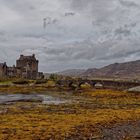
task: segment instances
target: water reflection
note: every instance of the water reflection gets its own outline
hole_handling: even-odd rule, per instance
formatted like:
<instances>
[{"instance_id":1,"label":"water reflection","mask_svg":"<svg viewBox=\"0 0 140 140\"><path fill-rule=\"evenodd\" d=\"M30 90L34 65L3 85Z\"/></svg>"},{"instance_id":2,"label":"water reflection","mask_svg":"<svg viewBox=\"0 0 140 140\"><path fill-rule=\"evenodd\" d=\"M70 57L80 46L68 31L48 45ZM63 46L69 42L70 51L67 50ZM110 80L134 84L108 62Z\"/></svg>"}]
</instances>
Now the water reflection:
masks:
<instances>
[{"instance_id":1,"label":"water reflection","mask_svg":"<svg viewBox=\"0 0 140 140\"><path fill-rule=\"evenodd\" d=\"M40 94L42 95L38 94L1 94L0 97L0 104L8 104L18 102L41 102L43 104L60 104L68 102L67 100L61 99L57 97L55 97L48 95Z\"/></svg>"}]
</instances>

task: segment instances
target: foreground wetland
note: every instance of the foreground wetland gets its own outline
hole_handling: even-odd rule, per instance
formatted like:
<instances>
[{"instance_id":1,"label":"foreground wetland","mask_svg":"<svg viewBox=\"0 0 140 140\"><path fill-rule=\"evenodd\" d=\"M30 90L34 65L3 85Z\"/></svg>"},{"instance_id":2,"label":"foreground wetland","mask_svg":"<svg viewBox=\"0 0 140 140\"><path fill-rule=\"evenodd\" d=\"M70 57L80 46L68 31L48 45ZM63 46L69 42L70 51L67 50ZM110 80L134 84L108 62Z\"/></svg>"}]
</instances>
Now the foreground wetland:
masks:
<instances>
[{"instance_id":1,"label":"foreground wetland","mask_svg":"<svg viewBox=\"0 0 140 140\"><path fill-rule=\"evenodd\" d=\"M51 89L39 86L35 87L17 86L13 86L9 87L1 87L0 90L0 140L14 140L18 139L27 140L79 140L95 140L134 140L140 139L140 94L136 93L130 93L126 91L122 91L107 89L103 89L73 90L60 90L53 88Z\"/></svg>"}]
</instances>

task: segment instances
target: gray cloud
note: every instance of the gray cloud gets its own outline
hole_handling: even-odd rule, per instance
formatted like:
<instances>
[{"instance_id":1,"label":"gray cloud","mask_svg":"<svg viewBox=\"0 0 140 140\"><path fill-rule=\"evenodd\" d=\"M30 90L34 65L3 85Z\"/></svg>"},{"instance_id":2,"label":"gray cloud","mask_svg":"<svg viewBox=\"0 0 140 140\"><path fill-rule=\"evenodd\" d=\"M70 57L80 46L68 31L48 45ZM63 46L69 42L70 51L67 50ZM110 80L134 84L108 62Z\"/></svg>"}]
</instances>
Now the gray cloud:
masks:
<instances>
[{"instance_id":1,"label":"gray cloud","mask_svg":"<svg viewBox=\"0 0 140 140\"><path fill-rule=\"evenodd\" d=\"M26 54L30 54L35 53L40 61L40 70L49 72L61 70L71 68L79 68L100 67L110 63L117 62L124 62L124 61L140 59L139 55L140 45L140 40L139 42L140 34L140 17L139 19L140 13L139 9L140 1L138 0L91 0L52 0L54 1L46 0L26 0L22 1L16 0L0 0L0 47L0 61L7 61L9 65L13 64L20 53ZM44 30L43 26L43 19L47 17L46 27Z\"/></svg>"},{"instance_id":2,"label":"gray cloud","mask_svg":"<svg viewBox=\"0 0 140 140\"><path fill-rule=\"evenodd\" d=\"M121 0L119 0L120 4L126 7L135 7L139 8L139 5L133 1Z\"/></svg>"}]
</instances>

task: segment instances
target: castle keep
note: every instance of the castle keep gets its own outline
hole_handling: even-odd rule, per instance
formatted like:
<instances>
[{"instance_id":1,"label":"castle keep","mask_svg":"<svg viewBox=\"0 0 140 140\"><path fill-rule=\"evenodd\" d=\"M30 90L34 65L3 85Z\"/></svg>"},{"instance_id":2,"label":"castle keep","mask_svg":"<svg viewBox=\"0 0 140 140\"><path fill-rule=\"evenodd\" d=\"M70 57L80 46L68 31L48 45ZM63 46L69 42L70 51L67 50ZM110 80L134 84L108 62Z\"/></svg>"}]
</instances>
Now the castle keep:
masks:
<instances>
[{"instance_id":1,"label":"castle keep","mask_svg":"<svg viewBox=\"0 0 140 140\"><path fill-rule=\"evenodd\" d=\"M18 78L34 79L39 79L43 78L43 73L39 72L38 71L38 65L39 61L36 58L34 54L30 56L28 56L20 55L20 57L17 61L16 59L16 67L15 65L11 67L9 67L5 64L7 63L0 63L0 77Z\"/></svg>"}]
</instances>

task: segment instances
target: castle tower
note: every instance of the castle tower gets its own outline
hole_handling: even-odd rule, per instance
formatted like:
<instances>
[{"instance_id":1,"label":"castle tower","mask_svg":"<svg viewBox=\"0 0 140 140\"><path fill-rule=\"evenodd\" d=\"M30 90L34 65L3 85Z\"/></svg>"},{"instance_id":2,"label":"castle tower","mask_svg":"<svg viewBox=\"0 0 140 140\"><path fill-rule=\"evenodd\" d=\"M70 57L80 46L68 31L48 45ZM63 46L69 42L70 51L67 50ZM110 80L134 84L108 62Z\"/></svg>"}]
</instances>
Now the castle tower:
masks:
<instances>
[{"instance_id":1,"label":"castle tower","mask_svg":"<svg viewBox=\"0 0 140 140\"><path fill-rule=\"evenodd\" d=\"M36 79L38 74L38 64L39 62L36 58L34 53L33 55L29 56L20 55L20 57L16 62L16 66L18 69L20 73L19 76L20 74L22 78L32 79Z\"/></svg>"}]
</instances>

